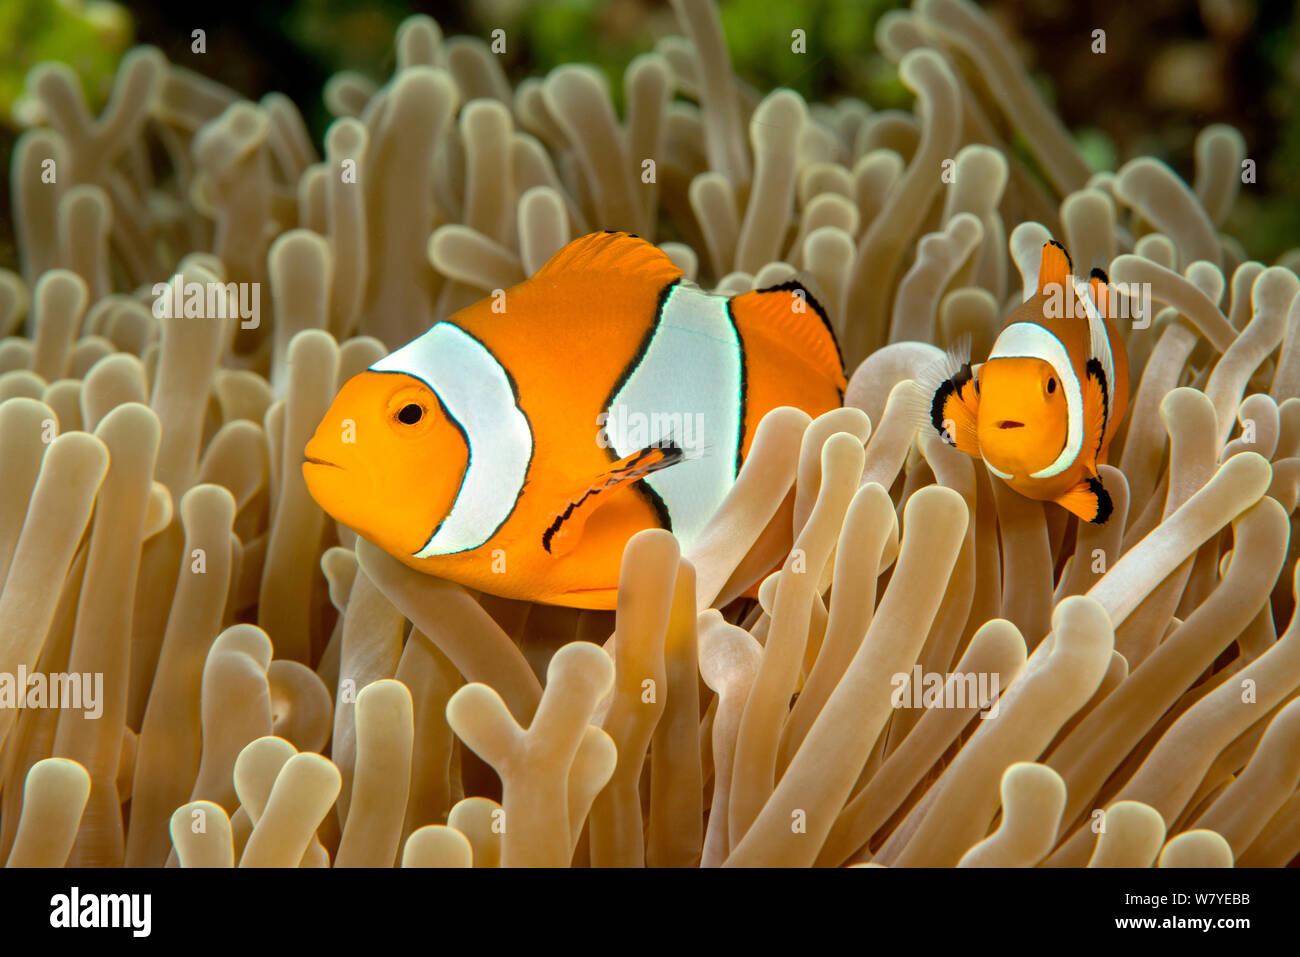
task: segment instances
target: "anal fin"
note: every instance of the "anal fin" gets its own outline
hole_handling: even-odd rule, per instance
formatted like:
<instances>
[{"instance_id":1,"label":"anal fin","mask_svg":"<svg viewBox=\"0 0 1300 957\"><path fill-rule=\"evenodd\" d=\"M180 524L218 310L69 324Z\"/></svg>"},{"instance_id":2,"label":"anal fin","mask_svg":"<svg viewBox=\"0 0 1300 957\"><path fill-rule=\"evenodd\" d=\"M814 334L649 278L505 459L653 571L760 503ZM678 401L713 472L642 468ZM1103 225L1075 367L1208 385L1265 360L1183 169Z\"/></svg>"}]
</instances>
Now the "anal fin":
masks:
<instances>
[{"instance_id":1,"label":"anal fin","mask_svg":"<svg viewBox=\"0 0 1300 957\"><path fill-rule=\"evenodd\" d=\"M542 534L543 550L556 557L560 557L572 551L581 538L582 530L589 517L618 489L627 487L653 473L682 461L685 457L683 449L669 441L643 448L613 463L608 470L597 475L573 494Z\"/></svg>"},{"instance_id":2,"label":"anal fin","mask_svg":"<svg viewBox=\"0 0 1300 957\"><path fill-rule=\"evenodd\" d=\"M1056 499L1056 503L1081 519L1093 524L1105 524L1113 510L1113 504L1109 495L1098 478L1087 477Z\"/></svg>"}]
</instances>

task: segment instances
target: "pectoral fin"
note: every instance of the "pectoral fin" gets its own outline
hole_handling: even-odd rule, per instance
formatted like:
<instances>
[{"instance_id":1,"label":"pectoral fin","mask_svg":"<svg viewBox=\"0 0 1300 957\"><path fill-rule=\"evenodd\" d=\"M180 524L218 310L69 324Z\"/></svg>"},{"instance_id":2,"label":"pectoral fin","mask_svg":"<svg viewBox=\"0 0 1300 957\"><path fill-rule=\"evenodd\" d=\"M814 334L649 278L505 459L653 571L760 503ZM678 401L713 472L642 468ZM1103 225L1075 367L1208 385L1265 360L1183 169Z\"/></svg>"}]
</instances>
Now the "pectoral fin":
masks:
<instances>
[{"instance_id":1,"label":"pectoral fin","mask_svg":"<svg viewBox=\"0 0 1300 957\"><path fill-rule=\"evenodd\" d=\"M965 363L954 376L940 384L933 397L930 412L931 423L944 441L969 455L978 458L980 454L977 431L978 396L974 377L969 363Z\"/></svg>"},{"instance_id":2,"label":"pectoral fin","mask_svg":"<svg viewBox=\"0 0 1300 957\"><path fill-rule=\"evenodd\" d=\"M587 520L617 489L629 486L653 473L682 461L685 457L682 449L675 444L664 443L646 447L613 463L610 468L594 477L575 491L542 534L542 548L553 556L560 557L570 552L578 543Z\"/></svg>"},{"instance_id":3,"label":"pectoral fin","mask_svg":"<svg viewBox=\"0 0 1300 957\"><path fill-rule=\"evenodd\" d=\"M1113 510L1113 504L1109 495L1097 477L1087 477L1056 499L1056 503L1087 522L1100 525L1106 523Z\"/></svg>"}]
</instances>

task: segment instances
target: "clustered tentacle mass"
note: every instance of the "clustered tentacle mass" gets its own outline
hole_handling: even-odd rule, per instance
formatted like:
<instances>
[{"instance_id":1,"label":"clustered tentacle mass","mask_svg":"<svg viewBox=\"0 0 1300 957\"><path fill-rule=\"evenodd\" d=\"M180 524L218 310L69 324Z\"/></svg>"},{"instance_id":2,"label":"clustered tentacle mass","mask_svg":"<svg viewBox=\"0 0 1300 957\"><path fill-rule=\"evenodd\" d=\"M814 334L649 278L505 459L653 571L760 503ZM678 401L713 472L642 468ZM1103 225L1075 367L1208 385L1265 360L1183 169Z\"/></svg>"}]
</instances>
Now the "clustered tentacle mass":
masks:
<instances>
[{"instance_id":1,"label":"clustered tentacle mass","mask_svg":"<svg viewBox=\"0 0 1300 957\"><path fill-rule=\"evenodd\" d=\"M1240 185L1243 137L1222 125L1201 132L1192 186L1150 157L1093 174L994 26L966 0L922 0L881 20L877 43L917 98L914 111L874 111L859 99L810 105L788 89L762 95L733 77L716 12L706 0L674 0L682 30L627 66L621 122L601 73L573 64L513 86L483 39L446 36L425 16L402 24L388 81L340 72L323 91L334 119L319 153L294 103L274 93L255 104L144 47L123 59L108 106L95 117L67 66L36 67L11 171L21 272L0 275L0 674L102 675L98 710L29 706L0 708L0 858L21 865L182 866L841 865L1282 866L1300 854L1300 637L1292 531L1300 484L1300 252L1265 266L1220 231ZM457 309L522 280L569 240L595 229L626 229L658 243L693 281L733 294L807 275L818 285L852 373L843 408L816 419L782 408L764 419L734 490L688 555L668 532L643 532L626 549L616 612L581 612L484 596L415 572L323 515L298 470L303 448L342 382ZM1134 397L1101 473L1114 513L1097 527L1020 496L916 423L914 381L963 336L985 356L1005 316L1033 287L1039 249L1054 236L1082 267L1149 290L1153 313L1123 320ZM772 525L790 493L793 523ZM759 580L758 601L733 601Z\"/></svg>"}]
</instances>

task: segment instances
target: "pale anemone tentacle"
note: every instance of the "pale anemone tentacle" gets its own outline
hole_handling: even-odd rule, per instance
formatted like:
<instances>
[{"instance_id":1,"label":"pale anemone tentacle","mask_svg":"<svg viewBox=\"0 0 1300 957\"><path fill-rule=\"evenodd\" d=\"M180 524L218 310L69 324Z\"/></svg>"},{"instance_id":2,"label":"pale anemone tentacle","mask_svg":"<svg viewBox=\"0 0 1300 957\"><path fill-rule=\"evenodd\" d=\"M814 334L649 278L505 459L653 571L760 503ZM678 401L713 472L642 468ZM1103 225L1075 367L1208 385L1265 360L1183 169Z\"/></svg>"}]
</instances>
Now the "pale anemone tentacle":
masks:
<instances>
[{"instance_id":1,"label":"pale anemone tentacle","mask_svg":"<svg viewBox=\"0 0 1300 957\"><path fill-rule=\"evenodd\" d=\"M619 91L575 64L520 80L483 39L449 37L426 15L400 25L388 74L336 73L324 90L334 123L318 142L293 102L273 92L253 102L146 47L123 57L107 108L93 111L70 67L39 65L29 74L10 171L16 259L0 272L0 675L103 672L103 717L84 721L75 707L0 707L0 857L10 866L135 863L199 866L823 865L1288 866L1300 855L1297 556L1289 544L1300 494L1300 248L1253 262L1234 236L1247 136L1218 124L1196 135L1194 184L1150 157L1092 174L1015 59L1015 44L971 0L923 0L879 19L875 44L918 97L915 108L876 109L855 97L830 105L749 86L731 70L720 9L708 0L679 0L677 29L627 68ZM702 289L736 296L806 271L850 360L844 407L817 417L783 406L756 423L742 464L736 401L707 406L708 443L739 473L687 550L666 530L647 531L628 544L615 611L579 611L479 593L417 571L319 510L299 474L303 448L340 385L434 327L400 362L437 340L428 382L471 439L471 470L436 548L470 545L492 530L516 497L532 442L507 369L442 324L487 292L529 276L570 240L604 227L636 228ZM917 381L967 333L982 360L1006 317L1037 292L1042 244L1055 234L1074 254L1091 349L1110 390L1125 346L1133 396L1099 475L1116 507L1106 524L1079 524L1056 505L1023 498L989 469L917 430ZM264 284L258 325L155 316L152 288L195 282ZM717 375L733 400L748 369L719 310L720 341L691 351L668 321L666 395L691 376ZM1082 274L1095 266L1112 276L1114 351ZM917 669L921 712L896 709L890 679ZM970 671L998 675L1002 688L948 701ZM607 362L593 334L591 356L562 368L572 378ZM1133 284L1147 285L1159 314L1133 315Z\"/></svg>"}]
</instances>

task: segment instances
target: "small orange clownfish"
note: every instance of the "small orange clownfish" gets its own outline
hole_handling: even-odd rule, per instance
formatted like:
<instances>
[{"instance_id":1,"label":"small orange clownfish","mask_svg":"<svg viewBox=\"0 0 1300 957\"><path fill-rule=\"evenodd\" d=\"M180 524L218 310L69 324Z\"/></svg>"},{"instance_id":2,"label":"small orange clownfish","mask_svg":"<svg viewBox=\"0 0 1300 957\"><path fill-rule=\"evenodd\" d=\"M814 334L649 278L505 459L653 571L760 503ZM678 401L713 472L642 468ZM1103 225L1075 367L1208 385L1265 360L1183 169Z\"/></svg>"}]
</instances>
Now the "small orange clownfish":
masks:
<instances>
[{"instance_id":1,"label":"small orange clownfish","mask_svg":"<svg viewBox=\"0 0 1300 957\"><path fill-rule=\"evenodd\" d=\"M1103 270L1093 269L1087 288L1074 283L1070 258L1061 244L1051 240L1043 245L1035 293L1009 316L991 348L988 360L973 370L968 358L955 357L948 368L958 367L930 393L929 422L949 444L984 462L988 470L1025 497L1055 502L1087 522L1104 524L1112 512L1112 500L1098 477L1097 465L1107 463L1109 447L1128 404L1128 364L1125 346L1108 308L1108 280Z\"/></svg>"},{"instance_id":2,"label":"small orange clownfish","mask_svg":"<svg viewBox=\"0 0 1300 957\"><path fill-rule=\"evenodd\" d=\"M624 545L633 534L652 527L671 530L687 550L729 492L764 414L779 406L795 406L814 416L841 405L846 383L842 359L825 311L797 280L730 298L701 291L658 247L627 233L604 232L571 241L528 280L458 312L345 383L304 451L303 472L309 491L327 513L413 568L492 594L580 608L614 608Z\"/></svg>"}]
</instances>

